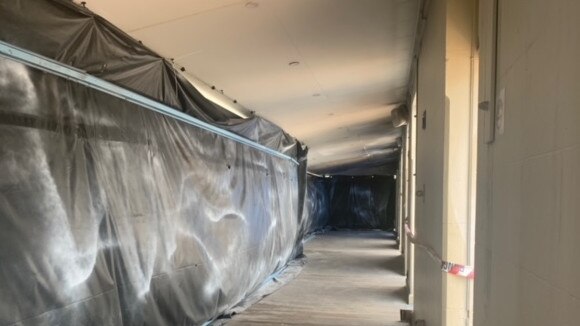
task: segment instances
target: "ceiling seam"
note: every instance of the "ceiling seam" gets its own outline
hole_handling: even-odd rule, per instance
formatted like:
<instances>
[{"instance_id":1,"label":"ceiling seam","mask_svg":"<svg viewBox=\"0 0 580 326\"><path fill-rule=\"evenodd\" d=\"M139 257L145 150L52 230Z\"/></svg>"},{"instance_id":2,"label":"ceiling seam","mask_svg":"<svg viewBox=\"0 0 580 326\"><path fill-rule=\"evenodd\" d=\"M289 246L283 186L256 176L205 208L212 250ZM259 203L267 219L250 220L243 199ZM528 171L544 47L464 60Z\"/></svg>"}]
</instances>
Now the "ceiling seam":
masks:
<instances>
[{"instance_id":1,"label":"ceiling seam","mask_svg":"<svg viewBox=\"0 0 580 326\"><path fill-rule=\"evenodd\" d=\"M302 53L287 28L274 9L272 15L274 19L281 27L281 28L295 50L298 54L300 58L305 59L304 55ZM326 91L314 73L307 61L304 61L304 65L306 66L306 69L311 76L315 82L318 88L318 92L322 93L326 99Z\"/></svg>"},{"instance_id":2,"label":"ceiling seam","mask_svg":"<svg viewBox=\"0 0 580 326\"><path fill-rule=\"evenodd\" d=\"M156 23L128 30L127 29L127 33L133 33L137 32L154 27L162 25L180 20L199 15L214 11L222 10L226 8L232 7L240 4L245 1L239 1L230 4L224 5L217 7L196 12L182 16Z\"/></svg>"}]
</instances>

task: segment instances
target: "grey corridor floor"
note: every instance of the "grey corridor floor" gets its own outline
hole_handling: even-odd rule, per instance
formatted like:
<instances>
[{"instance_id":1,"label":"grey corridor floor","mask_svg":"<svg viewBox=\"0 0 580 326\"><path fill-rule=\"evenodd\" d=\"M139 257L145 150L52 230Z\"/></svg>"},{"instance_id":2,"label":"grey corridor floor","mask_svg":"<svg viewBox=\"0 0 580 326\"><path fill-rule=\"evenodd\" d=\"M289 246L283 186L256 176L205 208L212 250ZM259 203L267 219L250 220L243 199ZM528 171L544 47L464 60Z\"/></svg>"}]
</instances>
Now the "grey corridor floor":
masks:
<instances>
[{"instance_id":1,"label":"grey corridor floor","mask_svg":"<svg viewBox=\"0 0 580 326\"><path fill-rule=\"evenodd\" d=\"M390 326L407 324L399 322L399 310L405 307L404 292L403 259L396 248L396 243L388 233L377 231L336 231L318 235L305 244L306 265L296 279L233 318L227 325L373 325Z\"/></svg>"}]
</instances>

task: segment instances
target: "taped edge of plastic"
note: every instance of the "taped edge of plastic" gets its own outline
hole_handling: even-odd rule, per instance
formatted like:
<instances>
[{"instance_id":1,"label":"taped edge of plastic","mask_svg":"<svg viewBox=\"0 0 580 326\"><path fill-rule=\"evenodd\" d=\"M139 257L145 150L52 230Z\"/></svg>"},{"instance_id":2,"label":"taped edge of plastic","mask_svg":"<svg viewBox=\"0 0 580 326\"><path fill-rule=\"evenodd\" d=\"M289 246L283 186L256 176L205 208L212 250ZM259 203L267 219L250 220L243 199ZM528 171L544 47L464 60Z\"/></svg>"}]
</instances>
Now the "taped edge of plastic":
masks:
<instances>
[{"instance_id":1,"label":"taped edge of plastic","mask_svg":"<svg viewBox=\"0 0 580 326\"><path fill-rule=\"evenodd\" d=\"M463 277L471 280L475 278L475 272L472 266L458 264L451 262L443 260L439 254L430 246L418 241L414 233L411 229L409 225L405 222L405 230L411 242L412 243L426 251L437 263L439 263L443 272L460 277Z\"/></svg>"}]
</instances>

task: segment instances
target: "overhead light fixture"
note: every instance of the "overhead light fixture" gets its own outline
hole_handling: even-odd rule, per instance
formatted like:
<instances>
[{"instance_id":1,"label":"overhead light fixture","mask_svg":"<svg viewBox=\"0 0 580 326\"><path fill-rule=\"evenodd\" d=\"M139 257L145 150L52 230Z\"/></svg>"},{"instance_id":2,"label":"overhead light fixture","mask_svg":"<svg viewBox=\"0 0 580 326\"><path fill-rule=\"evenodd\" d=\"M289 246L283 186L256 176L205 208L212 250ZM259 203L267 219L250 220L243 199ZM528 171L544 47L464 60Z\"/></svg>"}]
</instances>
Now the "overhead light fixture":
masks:
<instances>
[{"instance_id":1,"label":"overhead light fixture","mask_svg":"<svg viewBox=\"0 0 580 326\"><path fill-rule=\"evenodd\" d=\"M253 115L254 112L249 110L238 104L237 99L233 99L226 96L223 92L223 90L218 90L215 85L211 86L189 73L185 72L184 71L183 75L205 98L214 103L242 118L248 118Z\"/></svg>"},{"instance_id":2,"label":"overhead light fixture","mask_svg":"<svg viewBox=\"0 0 580 326\"><path fill-rule=\"evenodd\" d=\"M249 1L245 3L245 7L250 9L254 9L258 7L259 5L259 3L253 1Z\"/></svg>"},{"instance_id":3,"label":"overhead light fixture","mask_svg":"<svg viewBox=\"0 0 580 326\"><path fill-rule=\"evenodd\" d=\"M301 63L298 61L293 61L288 64L290 67L294 67L299 65Z\"/></svg>"}]
</instances>

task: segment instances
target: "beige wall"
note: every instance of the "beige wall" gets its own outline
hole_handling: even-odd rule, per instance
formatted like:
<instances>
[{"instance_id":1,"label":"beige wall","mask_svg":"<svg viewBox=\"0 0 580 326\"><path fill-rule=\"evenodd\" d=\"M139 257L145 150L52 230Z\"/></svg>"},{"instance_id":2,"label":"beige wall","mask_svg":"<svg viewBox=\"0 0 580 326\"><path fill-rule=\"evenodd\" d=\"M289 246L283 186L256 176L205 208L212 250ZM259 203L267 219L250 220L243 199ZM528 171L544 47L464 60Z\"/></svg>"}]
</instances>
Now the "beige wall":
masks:
<instances>
[{"instance_id":1,"label":"beige wall","mask_svg":"<svg viewBox=\"0 0 580 326\"><path fill-rule=\"evenodd\" d=\"M487 145L483 142L489 121L486 112L481 111L477 226L476 247L477 277L475 291L475 326L512 326L579 325L580 307L580 21L580 0L500 0L498 75L498 90L505 89L505 128L503 134L497 134L493 144ZM480 101L491 100L492 70L492 0L480 0L481 82Z\"/></svg>"},{"instance_id":2,"label":"beige wall","mask_svg":"<svg viewBox=\"0 0 580 326\"><path fill-rule=\"evenodd\" d=\"M411 104L409 112L410 116L405 135L405 146L406 166L405 175L407 187L406 186L405 200L406 204L405 221L413 231L415 228L415 199L416 151L417 108L416 103L416 95ZM415 249L408 237L404 237L405 259L405 275L407 276L408 304L414 304L414 275Z\"/></svg>"},{"instance_id":3,"label":"beige wall","mask_svg":"<svg viewBox=\"0 0 580 326\"><path fill-rule=\"evenodd\" d=\"M417 190L424 190L423 196L417 198L416 230L419 240L428 244L447 261L462 264L469 264L470 250L470 194L470 180L472 148L470 140L475 138L471 131L475 112L473 95L475 35L475 0L433 0L431 4L419 59L418 77ZM462 326L469 325L469 281L463 278L442 273L439 265L421 249L417 249L415 271L415 309L416 319L424 319L428 325ZM427 128L422 130L423 111L427 114Z\"/></svg>"},{"instance_id":4,"label":"beige wall","mask_svg":"<svg viewBox=\"0 0 580 326\"><path fill-rule=\"evenodd\" d=\"M418 239L434 248L440 254L443 250L443 189L445 118L445 57L446 5L445 0L435 0L430 4L421 52L419 57L417 89L417 162L416 191L423 191L423 196L416 198L415 231ZM425 319L429 326L443 326L443 277L439 265L423 250L415 248L414 310L416 319ZM422 115L427 112L427 128L422 130Z\"/></svg>"},{"instance_id":5,"label":"beige wall","mask_svg":"<svg viewBox=\"0 0 580 326\"><path fill-rule=\"evenodd\" d=\"M471 201L475 201L470 192L471 179L475 173L472 161L475 162L475 149L471 141L476 139L476 134L471 134L475 125L472 121L477 113L474 96L477 92L474 83L474 76L477 69L474 65L476 61L475 50L476 35L475 22L475 0L447 0L446 47L446 96L447 102L445 118L445 153L443 233L443 256L445 260L459 264L470 265L471 228L474 217L470 211ZM444 277L444 326L469 326L469 317L467 311L471 309L470 305L469 280L446 273Z\"/></svg>"}]
</instances>

